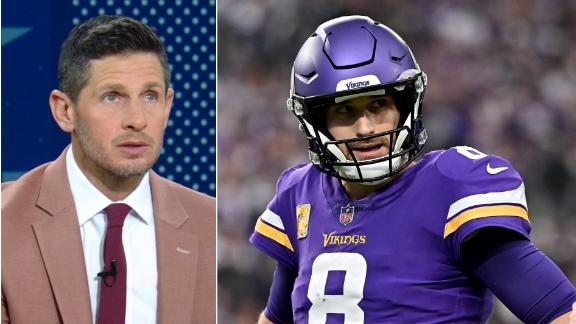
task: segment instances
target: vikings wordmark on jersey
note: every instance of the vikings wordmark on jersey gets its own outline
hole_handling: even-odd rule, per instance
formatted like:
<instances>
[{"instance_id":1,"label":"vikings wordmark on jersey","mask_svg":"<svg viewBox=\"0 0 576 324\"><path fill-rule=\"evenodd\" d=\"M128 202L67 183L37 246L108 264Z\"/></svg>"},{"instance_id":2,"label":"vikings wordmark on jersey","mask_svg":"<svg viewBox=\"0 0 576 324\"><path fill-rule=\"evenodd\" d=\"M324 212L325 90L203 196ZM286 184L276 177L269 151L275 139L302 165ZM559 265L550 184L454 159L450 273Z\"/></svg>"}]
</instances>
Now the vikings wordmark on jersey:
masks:
<instances>
[{"instance_id":1,"label":"vikings wordmark on jersey","mask_svg":"<svg viewBox=\"0 0 576 324\"><path fill-rule=\"evenodd\" d=\"M357 323L422 322L433 318L439 322L453 322L464 319L471 322L485 321L491 312L491 295L484 285L462 271L460 265L460 245L466 237L481 228L493 226L507 228L528 237L530 229L522 179L507 161L494 156L488 156L468 147L459 147L430 153L384 188L360 200L349 201L336 178L320 173L313 165L301 165L284 172L278 182L276 194L258 221L251 239L252 244L298 273L292 295L293 316L296 323ZM487 171L487 164L492 168L507 168L497 173Z\"/></svg>"}]
</instances>

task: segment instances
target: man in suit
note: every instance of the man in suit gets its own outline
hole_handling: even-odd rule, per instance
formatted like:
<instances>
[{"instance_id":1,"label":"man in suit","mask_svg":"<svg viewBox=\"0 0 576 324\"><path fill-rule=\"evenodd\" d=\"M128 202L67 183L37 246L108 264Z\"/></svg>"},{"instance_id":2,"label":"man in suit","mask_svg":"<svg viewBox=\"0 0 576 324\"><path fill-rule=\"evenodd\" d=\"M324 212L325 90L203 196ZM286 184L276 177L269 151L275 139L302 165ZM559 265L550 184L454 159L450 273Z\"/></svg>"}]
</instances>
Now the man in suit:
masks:
<instances>
[{"instance_id":1,"label":"man in suit","mask_svg":"<svg viewBox=\"0 0 576 324\"><path fill-rule=\"evenodd\" d=\"M60 86L50 94L49 101L53 117L60 128L71 134L71 144L55 161L39 166L16 181L2 185L2 322L17 323L215 323L215 202L213 198L200 194L161 177L150 170L159 155L175 91L169 87L170 73L164 46L151 28L135 20L120 16L98 16L74 28L62 46L58 74ZM124 209L119 225L115 213Z\"/></svg>"}]
</instances>

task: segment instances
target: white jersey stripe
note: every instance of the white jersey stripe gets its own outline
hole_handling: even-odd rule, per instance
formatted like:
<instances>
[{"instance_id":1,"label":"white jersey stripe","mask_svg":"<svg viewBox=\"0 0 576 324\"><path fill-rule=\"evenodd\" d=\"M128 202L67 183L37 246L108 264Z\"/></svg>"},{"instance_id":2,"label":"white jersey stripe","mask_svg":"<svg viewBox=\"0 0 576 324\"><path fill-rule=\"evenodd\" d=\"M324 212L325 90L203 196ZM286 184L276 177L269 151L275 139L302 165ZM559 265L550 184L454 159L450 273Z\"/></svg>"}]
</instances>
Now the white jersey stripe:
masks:
<instances>
[{"instance_id":1,"label":"white jersey stripe","mask_svg":"<svg viewBox=\"0 0 576 324\"><path fill-rule=\"evenodd\" d=\"M278 228L285 230L283 223L279 215L275 214L275 213L268 209L267 209L260 215L260 219L261 219L267 223L273 225Z\"/></svg>"},{"instance_id":2,"label":"white jersey stripe","mask_svg":"<svg viewBox=\"0 0 576 324\"><path fill-rule=\"evenodd\" d=\"M464 210L478 205L499 204L507 203L510 204L518 204L523 206L527 211L527 206L524 187L523 183L517 188L509 191L499 192L492 192L467 196L455 202L450 206L447 218L448 220Z\"/></svg>"}]
</instances>

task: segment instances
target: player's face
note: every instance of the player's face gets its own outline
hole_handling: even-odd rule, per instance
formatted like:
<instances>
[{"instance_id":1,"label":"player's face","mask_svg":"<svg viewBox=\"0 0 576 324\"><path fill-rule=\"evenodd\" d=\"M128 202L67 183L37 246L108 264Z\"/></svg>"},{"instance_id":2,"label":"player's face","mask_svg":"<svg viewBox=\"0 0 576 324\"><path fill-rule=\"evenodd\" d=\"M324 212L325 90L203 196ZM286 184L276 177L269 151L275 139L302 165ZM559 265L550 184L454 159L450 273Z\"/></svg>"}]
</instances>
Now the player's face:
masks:
<instances>
[{"instance_id":1,"label":"player's face","mask_svg":"<svg viewBox=\"0 0 576 324\"><path fill-rule=\"evenodd\" d=\"M90 61L89 68L89 78L86 85L81 91L73 110L74 114L74 128L72 132L72 140L75 157L80 167L94 176L134 177L142 175L152 167L160 152L174 93L172 89L166 90L162 66L156 55L151 53L134 53L123 55L114 55Z\"/></svg>"},{"instance_id":2,"label":"player's face","mask_svg":"<svg viewBox=\"0 0 576 324\"><path fill-rule=\"evenodd\" d=\"M331 135L337 140L361 138L390 130L397 127L400 118L400 114L397 108L393 97L389 95L384 95L380 96L373 96L359 97L328 107L326 113L326 126ZM389 153L391 140L390 136L382 136L363 141L359 141L350 143L352 153L341 143L339 147L348 160L352 160L353 153L357 160L367 160L381 157Z\"/></svg>"}]
</instances>

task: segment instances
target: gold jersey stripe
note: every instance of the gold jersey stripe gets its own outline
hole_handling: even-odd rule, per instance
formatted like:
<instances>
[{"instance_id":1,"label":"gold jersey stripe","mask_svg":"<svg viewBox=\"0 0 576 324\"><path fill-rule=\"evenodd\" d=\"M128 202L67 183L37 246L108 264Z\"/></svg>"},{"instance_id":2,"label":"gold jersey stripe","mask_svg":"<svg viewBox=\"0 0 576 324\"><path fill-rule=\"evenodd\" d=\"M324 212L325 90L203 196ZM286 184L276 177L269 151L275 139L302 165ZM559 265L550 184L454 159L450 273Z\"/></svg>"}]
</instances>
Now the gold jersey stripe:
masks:
<instances>
[{"instance_id":1,"label":"gold jersey stripe","mask_svg":"<svg viewBox=\"0 0 576 324\"><path fill-rule=\"evenodd\" d=\"M487 217L502 216L510 216L519 217L529 222L528 214L525 208L513 205L496 205L492 206L482 206L467 210L452 219L445 225L444 238L447 237L458 229L462 225L471 220Z\"/></svg>"},{"instance_id":2,"label":"gold jersey stripe","mask_svg":"<svg viewBox=\"0 0 576 324\"><path fill-rule=\"evenodd\" d=\"M259 218L256 224L255 230L262 235L267 237L286 247L294 253L294 250L287 235L270 226L266 224Z\"/></svg>"}]
</instances>

